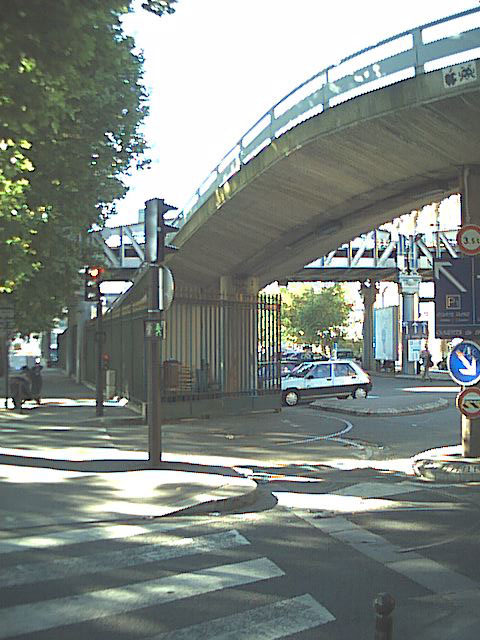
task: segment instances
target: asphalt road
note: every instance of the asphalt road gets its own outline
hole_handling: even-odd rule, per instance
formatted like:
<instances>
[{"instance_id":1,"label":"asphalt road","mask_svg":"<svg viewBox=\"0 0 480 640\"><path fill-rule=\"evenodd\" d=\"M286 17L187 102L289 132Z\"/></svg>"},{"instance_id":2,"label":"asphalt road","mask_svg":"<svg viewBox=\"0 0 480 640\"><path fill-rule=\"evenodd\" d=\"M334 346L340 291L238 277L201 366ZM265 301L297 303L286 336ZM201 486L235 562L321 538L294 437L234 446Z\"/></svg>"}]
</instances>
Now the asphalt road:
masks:
<instances>
[{"instance_id":1,"label":"asphalt road","mask_svg":"<svg viewBox=\"0 0 480 640\"><path fill-rule=\"evenodd\" d=\"M17 548L15 538L0 541L0 596L2 600L0 638L83 640L140 640L223 640L227 638L289 638L299 640L374 638L373 600L378 593L388 592L395 597L394 640L420 637L425 640L473 640L478 638L480 569L475 561L480 511L458 487L431 487L393 477L376 478L352 472L327 482L310 477L310 490L278 478L265 487L278 502L241 513L170 517L144 522L126 539L107 525L92 539L91 530L51 527L38 533L31 549L23 538ZM325 506L302 503L298 497L312 494L314 485Z\"/></svg>"},{"instance_id":2,"label":"asphalt road","mask_svg":"<svg viewBox=\"0 0 480 640\"><path fill-rule=\"evenodd\" d=\"M119 640L224 640L229 637L344 640L374 638L373 597L387 591L396 599L393 639L476 640L480 621L480 575L478 533L480 525L479 486L430 483L404 473L402 461L420 450L459 442L459 415L453 404L457 389L451 383L435 383L378 377L373 393L388 397L448 397L449 408L431 413L383 418L336 415L301 406L274 413L220 419L183 421L163 426L165 458L230 464L258 478L261 488L259 501L244 512L211 512L212 506L179 515L128 523L132 528L126 537L121 525L106 522L84 527L73 524L44 526L28 535L13 530L0 538L0 637L30 640ZM88 445L113 445L126 450L145 450L147 434L143 425L120 425L81 431ZM19 420L19 425L3 434L13 447L20 427L25 440L42 438L46 446L75 442L76 433L47 428L39 432Z\"/></svg>"}]
</instances>

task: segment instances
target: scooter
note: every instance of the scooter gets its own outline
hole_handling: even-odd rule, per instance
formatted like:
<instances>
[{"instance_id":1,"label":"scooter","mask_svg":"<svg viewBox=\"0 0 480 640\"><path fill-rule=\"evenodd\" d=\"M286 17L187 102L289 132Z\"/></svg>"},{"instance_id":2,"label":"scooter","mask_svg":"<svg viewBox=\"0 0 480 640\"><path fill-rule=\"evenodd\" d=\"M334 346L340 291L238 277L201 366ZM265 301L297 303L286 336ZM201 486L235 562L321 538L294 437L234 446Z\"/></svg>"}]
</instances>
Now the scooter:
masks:
<instances>
[{"instance_id":1,"label":"scooter","mask_svg":"<svg viewBox=\"0 0 480 640\"><path fill-rule=\"evenodd\" d=\"M32 377L32 371L27 368L29 367L23 367L21 372L10 377L10 397L12 398L15 409L21 409L24 401L31 400L35 400L39 405L41 401L40 397L41 379L39 376Z\"/></svg>"},{"instance_id":2,"label":"scooter","mask_svg":"<svg viewBox=\"0 0 480 640\"><path fill-rule=\"evenodd\" d=\"M15 409L21 409L24 401L31 399L31 384L29 379L25 373L19 373L10 377L9 385L10 391L10 397L12 398Z\"/></svg>"}]
</instances>

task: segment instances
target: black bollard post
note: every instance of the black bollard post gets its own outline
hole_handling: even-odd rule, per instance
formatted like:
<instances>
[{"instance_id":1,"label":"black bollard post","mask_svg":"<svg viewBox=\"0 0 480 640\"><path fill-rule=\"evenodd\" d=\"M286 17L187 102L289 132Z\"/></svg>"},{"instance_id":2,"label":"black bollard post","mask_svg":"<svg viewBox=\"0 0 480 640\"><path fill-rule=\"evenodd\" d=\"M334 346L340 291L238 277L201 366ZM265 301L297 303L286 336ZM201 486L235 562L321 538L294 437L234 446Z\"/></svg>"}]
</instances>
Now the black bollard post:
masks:
<instances>
[{"instance_id":1,"label":"black bollard post","mask_svg":"<svg viewBox=\"0 0 480 640\"><path fill-rule=\"evenodd\" d=\"M374 640L393 640L393 620L392 615L395 605L395 599L388 593L380 593L375 597L373 605L376 613L375 632Z\"/></svg>"}]
</instances>

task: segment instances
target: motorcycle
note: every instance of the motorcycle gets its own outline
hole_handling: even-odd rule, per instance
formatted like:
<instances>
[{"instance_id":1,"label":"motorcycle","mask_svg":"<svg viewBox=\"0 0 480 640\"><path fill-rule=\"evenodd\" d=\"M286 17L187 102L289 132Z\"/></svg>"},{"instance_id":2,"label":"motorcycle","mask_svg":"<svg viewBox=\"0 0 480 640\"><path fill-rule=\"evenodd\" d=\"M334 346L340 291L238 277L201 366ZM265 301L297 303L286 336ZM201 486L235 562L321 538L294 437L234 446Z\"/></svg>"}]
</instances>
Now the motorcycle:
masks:
<instances>
[{"instance_id":1,"label":"motorcycle","mask_svg":"<svg viewBox=\"0 0 480 640\"><path fill-rule=\"evenodd\" d=\"M24 402L28 400L35 400L39 405L41 401L40 395L42 383L40 371L41 367L34 367L31 369L25 366L23 366L21 372L10 377L10 397L12 398L15 409L21 409Z\"/></svg>"}]
</instances>

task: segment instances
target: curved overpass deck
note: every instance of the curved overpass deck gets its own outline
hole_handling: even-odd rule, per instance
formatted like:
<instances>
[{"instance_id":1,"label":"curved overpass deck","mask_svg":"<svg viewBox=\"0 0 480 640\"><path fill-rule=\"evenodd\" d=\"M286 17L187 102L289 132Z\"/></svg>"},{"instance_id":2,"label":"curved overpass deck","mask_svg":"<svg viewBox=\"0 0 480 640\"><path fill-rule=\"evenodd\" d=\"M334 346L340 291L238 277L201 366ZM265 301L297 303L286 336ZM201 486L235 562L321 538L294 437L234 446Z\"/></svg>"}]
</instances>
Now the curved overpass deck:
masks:
<instances>
[{"instance_id":1,"label":"curved overpass deck","mask_svg":"<svg viewBox=\"0 0 480 640\"><path fill-rule=\"evenodd\" d=\"M443 70L424 73L344 102L315 115L274 139L220 186L211 189L212 193L187 220L174 238L180 250L168 260L179 282L216 289L221 274L241 278L257 276L261 286L294 273L319 256L397 216L458 191L461 166L480 164L480 82L476 73L476 60L470 65L473 75L468 81L450 86ZM467 32L463 49L480 47L480 28Z\"/></svg>"}]
</instances>

